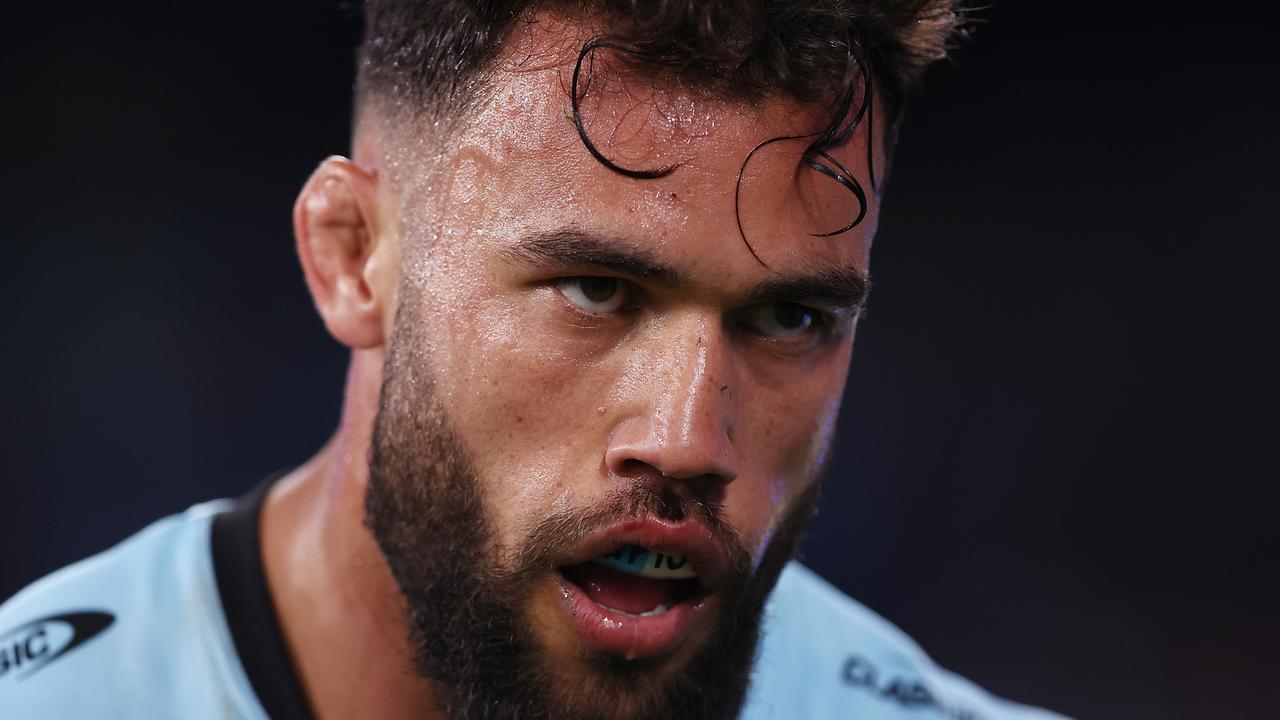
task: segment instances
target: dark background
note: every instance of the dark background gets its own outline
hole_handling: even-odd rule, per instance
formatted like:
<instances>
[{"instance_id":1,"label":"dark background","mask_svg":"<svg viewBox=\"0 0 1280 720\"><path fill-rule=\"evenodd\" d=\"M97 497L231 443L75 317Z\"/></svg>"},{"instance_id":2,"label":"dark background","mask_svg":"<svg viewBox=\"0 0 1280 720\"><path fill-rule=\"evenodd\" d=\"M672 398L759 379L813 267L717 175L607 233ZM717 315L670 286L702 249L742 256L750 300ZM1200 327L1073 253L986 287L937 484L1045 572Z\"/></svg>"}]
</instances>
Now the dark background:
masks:
<instances>
[{"instance_id":1,"label":"dark background","mask_svg":"<svg viewBox=\"0 0 1280 720\"><path fill-rule=\"evenodd\" d=\"M929 75L907 118L874 255L876 290L860 335L824 510L805 546L808 563L913 635L939 662L1004 695L1088 718L1276 718L1277 702L1277 433L1276 240L1275 41L1254 4L1157 2L1090 5L1004 1L984 11L974 39ZM0 599L59 566L116 542L156 518L208 498L241 493L273 470L299 463L319 447L336 423L346 357L315 317L294 258L288 214L296 191L320 158L346 149L356 14L327 1L279 3L24 3L3 9L3 104L0 419Z\"/></svg>"}]
</instances>

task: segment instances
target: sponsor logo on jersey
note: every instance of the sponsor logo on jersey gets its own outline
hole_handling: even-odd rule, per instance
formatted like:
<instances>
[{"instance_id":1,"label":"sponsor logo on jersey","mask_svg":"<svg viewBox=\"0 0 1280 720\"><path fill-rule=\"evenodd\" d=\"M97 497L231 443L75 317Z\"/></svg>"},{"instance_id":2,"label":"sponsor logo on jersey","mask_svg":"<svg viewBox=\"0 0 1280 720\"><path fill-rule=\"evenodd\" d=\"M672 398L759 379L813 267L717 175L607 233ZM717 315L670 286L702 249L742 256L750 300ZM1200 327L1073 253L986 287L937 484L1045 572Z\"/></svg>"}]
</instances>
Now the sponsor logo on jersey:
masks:
<instances>
[{"instance_id":1,"label":"sponsor logo on jersey","mask_svg":"<svg viewBox=\"0 0 1280 720\"><path fill-rule=\"evenodd\" d=\"M108 612L84 610L61 613L34 620L0 633L0 682L12 679L22 680L106 630L114 622L114 616Z\"/></svg>"},{"instance_id":2,"label":"sponsor logo on jersey","mask_svg":"<svg viewBox=\"0 0 1280 720\"><path fill-rule=\"evenodd\" d=\"M892 702L909 709L931 711L934 717L942 717L951 720L983 720L983 716L973 711L945 704L920 678L882 673L879 668L865 658L856 655L847 658L842 669L842 679L846 685L867 691L885 701Z\"/></svg>"}]
</instances>

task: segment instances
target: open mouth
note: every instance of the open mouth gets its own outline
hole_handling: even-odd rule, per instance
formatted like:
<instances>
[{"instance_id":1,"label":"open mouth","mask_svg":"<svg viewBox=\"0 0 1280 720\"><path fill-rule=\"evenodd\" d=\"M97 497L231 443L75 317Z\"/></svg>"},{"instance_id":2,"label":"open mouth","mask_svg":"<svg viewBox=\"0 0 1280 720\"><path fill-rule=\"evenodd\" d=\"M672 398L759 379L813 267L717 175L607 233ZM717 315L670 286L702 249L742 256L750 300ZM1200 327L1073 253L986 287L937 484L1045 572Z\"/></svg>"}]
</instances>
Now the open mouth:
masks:
<instances>
[{"instance_id":1,"label":"open mouth","mask_svg":"<svg viewBox=\"0 0 1280 720\"><path fill-rule=\"evenodd\" d=\"M698 600L701 595L697 573L692 563L684 556L666 554L638 545L625 545L605 555L583 563L559 568L564 579L578 588L593 602L605 609L629 617L657 617L665 614L678 604Z\"/></svg>"},{"instance_id":2,"label":"open mouth","mask_svg":"<svg viewBox=\"0 0 1280 720\"><path fill-rule=\"evenodd\" d=\"M582 642L594 650L628 659L652 658L671 653L686 644L705 623L711 611L709 600L715 593L718 560L714 552L692 541L693 555L703 560L709 570L699 569L691 557L676 553L676 548L685 544L672 541L669 535L664 539L653 538L657 544L638 544L647 541L636 538L626 545L622 539L596 542L597 551L586 555L591 559L561 566L556 574L567 622ZM643 530L631 534L645 535Z\"/></svg>"},{"instance_id":3,"label":"open mouth","mask_svg":"<svg viewBox=\"0 0 1280 720\"><path fill-rule=\"evenodd\" d=\"M565 622L585 648L628 659L653 658L675 652L706 633L718 611L726 584L728 566L723 544L701 523L646 516L627 519L596 531L582 541L553 573Z\"/></svg>"}]
</instances>

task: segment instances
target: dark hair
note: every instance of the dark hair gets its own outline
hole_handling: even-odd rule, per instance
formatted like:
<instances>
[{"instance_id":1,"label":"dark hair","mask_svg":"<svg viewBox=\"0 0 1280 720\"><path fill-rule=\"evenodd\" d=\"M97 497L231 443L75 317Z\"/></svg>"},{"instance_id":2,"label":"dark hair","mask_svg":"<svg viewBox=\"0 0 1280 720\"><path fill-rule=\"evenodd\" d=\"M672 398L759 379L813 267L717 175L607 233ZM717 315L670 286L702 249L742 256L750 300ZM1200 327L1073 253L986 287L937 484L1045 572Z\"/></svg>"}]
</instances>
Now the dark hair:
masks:
<instances>
[{"instance_id":1,"label":"dark hair","mask_svg":"<svg viewBox=\"0 0 1280 720\"><path fill-rule=\"evenodd\" d=\"M575 124L587 149L613 171L637 178L661 177L675 167L646 170L622 168L601 155L584 130L577 109L587 82L578 80L594 51L609 50L635 67L726 97L752 100L780 90L799 101L829 106L831 120L825 129L811 136L772 138L757 146L744 160L743 169L757 150L773 142L812 138L803 155L806 164L843 185L858 198L861 210L847 227L817 235L835 235L858 225L868 206L861 182L826 151L846 141L865 119L872 138L873 101L880 100L890 127L881 130L886 149L891 148L907 91L928 64L943 57L964 20L957 0L542 0L367 0L365 37L360 50L357 77L357 102L386 104L440 116L459 112L477 96L484 74L520 17L535 7L598 18L608 32L586 42L578 57L571 96ZM868 165L873 192L877 184L868 141Z\"/></svg>"}]
</instances>

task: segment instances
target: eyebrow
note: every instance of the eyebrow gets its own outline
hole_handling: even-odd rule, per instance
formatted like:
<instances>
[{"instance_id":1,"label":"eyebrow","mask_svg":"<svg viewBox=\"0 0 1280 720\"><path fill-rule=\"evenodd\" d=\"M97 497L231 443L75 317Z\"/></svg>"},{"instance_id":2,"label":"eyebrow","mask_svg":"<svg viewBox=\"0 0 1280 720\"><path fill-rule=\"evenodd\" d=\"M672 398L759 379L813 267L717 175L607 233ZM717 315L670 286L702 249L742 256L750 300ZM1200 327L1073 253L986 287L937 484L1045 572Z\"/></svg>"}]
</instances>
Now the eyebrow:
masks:
<instances>
[{"instance_id":1,"label":"eyebrow","mask_svg":"<svg viewBox=\"0 0 1280 720\"><path fill-rule=\"evenodd\" d=\"M571 228L533 233L522 238L512 246L503 249L502 253L508 260L540 266L559 267L592 267L621 273L665 287L676 287L682 284L682 276L678 271L660 262L652 251L636 246L625 241Z\"/></svg>"},{"instance_id":2,"label":"eyebrow","mask_svg":"<svg viewBox=\"0 0 1280 720\"><path fill-rule=\"evenodd\" d=\"M757 286L750 299L751 304L762 304L770 302L789 302L818 305L833 309L860 310L865 303L870 289L870 279L862 272L852 268L832 267L810 274L805 274L791 277L787 276L769 279Z\"/></svg>"},{"instance_id":3,"label":"eyebrow","mask_svg":"<svg viewBox=\"0 0 1280 720\"><path fill-rule=\"evenodd\" d=\"M675 288L685 284L686 279L682 273L660 261L653 251L624 240L574 228L561 228L555 230L535 232L521 238L513 245L505 248L500 252L508 261L541 267L594 268L625 274L664 287ZM871 284L865 274L854 268L830 267L814 272L780 276L768 279L756 286L746 303L752 305L774 302L789 302L814 304L834 309L857 310L864 304Z\"/></svg>"}]
</instances>

